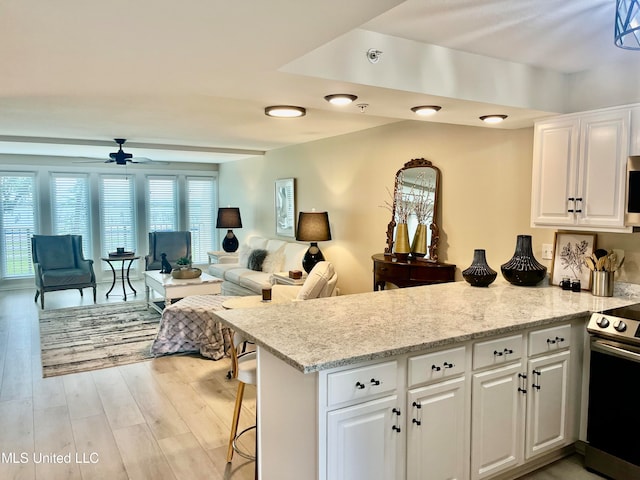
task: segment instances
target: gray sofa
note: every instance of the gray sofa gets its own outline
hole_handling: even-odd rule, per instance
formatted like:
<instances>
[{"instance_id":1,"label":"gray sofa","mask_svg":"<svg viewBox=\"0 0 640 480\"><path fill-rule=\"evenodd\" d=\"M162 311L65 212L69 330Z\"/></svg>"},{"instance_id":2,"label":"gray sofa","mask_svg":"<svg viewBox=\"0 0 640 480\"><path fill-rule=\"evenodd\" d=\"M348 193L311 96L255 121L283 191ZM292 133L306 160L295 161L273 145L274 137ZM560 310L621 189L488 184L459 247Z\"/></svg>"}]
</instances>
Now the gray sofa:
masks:
<instances>
[{"instance_id":1,"label":"gray sofa","mask_svg":"<svg viewBox=\"0 0 640 480\"><path fill-rule=\"evenodd\" d=\"M211 264L208 270L210 275L223 279L221 290L222 295L242 296L261 294L262 289L272 286L271 275L276 272L287 272L291 270L298 270L303 271L302 264L302 258L310 245L273 239L269 239L259 236L249 236L238 250L238 263L228 264ZM253 270L248 266L252 251L266 250L267 254L260 270Z\"/></svg>"}]
</instances>

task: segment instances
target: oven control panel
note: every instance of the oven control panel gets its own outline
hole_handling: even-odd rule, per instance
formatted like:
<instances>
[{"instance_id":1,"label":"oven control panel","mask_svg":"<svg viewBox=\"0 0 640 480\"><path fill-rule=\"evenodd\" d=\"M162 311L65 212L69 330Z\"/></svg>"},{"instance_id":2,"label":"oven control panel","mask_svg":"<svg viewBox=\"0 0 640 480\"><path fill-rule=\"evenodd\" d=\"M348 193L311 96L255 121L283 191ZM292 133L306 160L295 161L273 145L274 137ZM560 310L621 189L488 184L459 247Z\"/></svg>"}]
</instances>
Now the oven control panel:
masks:
<instances>
[{"instance_id":1,"label":"oven control panel","mask_svg":"<svg viewBox=\"0 0 640 480\"><path fill-rule=\"evenodd\" d=\"M593 313L587 326L587 331L592 334L611 338L630 343L640 344L640 321L631 319L621 318L617 316L608 315L601 313Z\"/></svg>"}]
</instances>

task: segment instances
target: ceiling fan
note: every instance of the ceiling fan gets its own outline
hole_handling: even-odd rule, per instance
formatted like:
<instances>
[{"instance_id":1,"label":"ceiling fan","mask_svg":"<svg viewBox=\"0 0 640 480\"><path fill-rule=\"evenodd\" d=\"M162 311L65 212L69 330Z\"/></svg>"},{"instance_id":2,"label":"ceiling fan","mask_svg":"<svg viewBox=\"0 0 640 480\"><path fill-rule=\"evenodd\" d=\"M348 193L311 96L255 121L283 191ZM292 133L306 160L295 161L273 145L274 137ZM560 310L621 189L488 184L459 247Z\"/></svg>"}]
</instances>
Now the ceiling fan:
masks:
<instances>
[{"instance_id":1,"label":"ceiling fan","mask_svg":"<svg viewBox=\"0 0 640 480\"><path fill-rule=\"evenodd\" d=\"M153 163L162 165L163 164L168 164L168 162L151 160L152 159L141 157L134 157L133 154L125 152L123 149L126 139L120 138L115 138L114 140L118 146L118 151L109 153L109 160L104 160L103 158L91 157L82 157L85 158L96 158L89 161L92 162L115 163L117 165L126 165L129 163Z\"/></svg>"},{"instance_id":2,"label":"ceiling fan","mask_svg":"<svg viewBox=\"0 0 640 480\"><path fill-rule=\"evenodd\" d=\"M138 161L132 160L134 154L123 152L123 146L127 139L117 138L113 139L118 145L119 147L117 152L113 152L109 154L110 159L105 161L105 163L114 163L114 162L118 165L126 165L127 162L134 163L138 163Z\"/></svg>"}]
</instances>

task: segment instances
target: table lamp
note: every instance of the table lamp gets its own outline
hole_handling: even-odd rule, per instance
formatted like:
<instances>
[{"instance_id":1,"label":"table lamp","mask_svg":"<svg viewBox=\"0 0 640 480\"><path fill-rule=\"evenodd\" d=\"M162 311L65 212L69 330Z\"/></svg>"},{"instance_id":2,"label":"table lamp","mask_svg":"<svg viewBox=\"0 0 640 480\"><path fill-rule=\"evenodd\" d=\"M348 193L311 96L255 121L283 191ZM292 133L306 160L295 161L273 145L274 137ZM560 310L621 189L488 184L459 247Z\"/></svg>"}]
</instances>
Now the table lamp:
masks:
<instances>
[{"instance_id":1,"label":"table lamp","mask_svg":"<svg viewBox=\"0 0 640 480\"><path fill-rule=\"evenodd\" d=\"M222 242L222 247L225 252L234 252L239 248L239 243L237 238L232 231L233 228L242 228L242 223L239 208L235 207L223 207L218 209L216 228L227 228L228 230Z\"/></svg>"},{"instance_id":2,"label":"table lamp","mask_svg":"<svg viewBox=\"0 0 640 480\"><path fill-rule=\"evenodd\" d=\"M329 221L327 212L299 212L296 234L296 240L311 242L310 247L303 257L302 266L308 274L318 262L324 261L324 257L317 244L318 241L326 241L331 240L331 235Z\"/></svg>"}]
</instances>

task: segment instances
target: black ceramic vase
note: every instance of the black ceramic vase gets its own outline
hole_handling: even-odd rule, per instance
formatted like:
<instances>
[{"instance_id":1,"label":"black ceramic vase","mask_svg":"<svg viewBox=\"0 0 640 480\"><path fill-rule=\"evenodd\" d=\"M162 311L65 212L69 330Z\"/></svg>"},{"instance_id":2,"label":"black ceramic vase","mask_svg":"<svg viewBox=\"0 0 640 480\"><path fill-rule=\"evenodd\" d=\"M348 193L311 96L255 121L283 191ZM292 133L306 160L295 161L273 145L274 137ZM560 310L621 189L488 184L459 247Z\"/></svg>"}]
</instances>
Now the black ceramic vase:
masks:
<instances>
[{"instance_id":1,"label":"black ceramic vase","mask_svg":"<svg viewBox=\"0 0 640 480\"><path fill-rule=\"evenodd\" d=\"M524 286L534 286L541 282L545 277L547 268L536 260L533 254L532 245L532 240L530 235L518 235L514 256L506 263L500 266L504 278L513 285Z\"/></svg>"},{"instance_id":2,"label":"black ceramic vase","mask_svg":"<svg viewBox=\"0 0 640 480\"><path fill-rule=\"evenodd\" d=\"M492 283L497 277L497 272L490 268L486 261L486 253L484 249L475 249L472 264L462 272L463 277L471 286L482 287L486 287Z\"/></svg>"}]
</instances>

